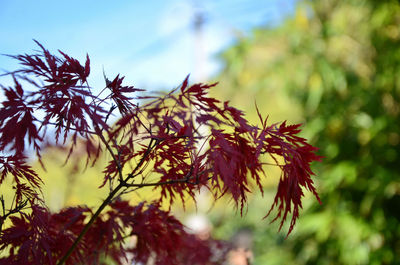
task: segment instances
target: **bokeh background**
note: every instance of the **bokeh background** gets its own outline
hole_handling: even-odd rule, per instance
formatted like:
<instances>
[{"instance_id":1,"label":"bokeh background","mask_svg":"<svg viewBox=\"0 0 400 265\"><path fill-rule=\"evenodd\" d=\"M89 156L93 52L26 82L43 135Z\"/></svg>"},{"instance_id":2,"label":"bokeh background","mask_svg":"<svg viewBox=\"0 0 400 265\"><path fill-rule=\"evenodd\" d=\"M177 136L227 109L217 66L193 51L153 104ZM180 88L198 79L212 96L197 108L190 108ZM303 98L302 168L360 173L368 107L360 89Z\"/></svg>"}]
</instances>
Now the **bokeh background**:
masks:
<instances>
[{"instance_id":1,"label":"bokeh background","mask_svg":"<svg viewBox=\"0 0 400 265\"><path fill-rule=\"evenodd\" d=\"M306 195L300 219L291 235L285 239L287 229L277 233L277 224L270 224L270 219L261 220L271 205L279 174L275 168L267 168L266 192L264 198L255 193L243 218L225 201L212 205L207 195L200 195L198 208L189 205L184 213L179 205L175 209L177 216L199 229L209 228L214 237L236 241L245 234L247 246L251 251L253 264L277 265L282 264L342 264L346 265L377 264L400 264L400 27L400 4L396 1L352 0L286 1L117 1L71 1L61 4L54 1L13 1L1 0L0 5L0 53L7 54L27 53L37 48L31 39L36 39L52 51L59 49L77 58L83 58L88 52L92 62L92 86L104 87L103 70L111 76L121 73L135 86L153 90L168 90L178 85L190 72L193 81L219 81L219 86L211 93L223 100L230 100L233 105L245 110L249 119L256 122L255 101L263 114L269 114L271 122L284 120L303 123L303 136L320 149L319 154L324 156L323 162L315 165L315 181L323 203L319 205L312 196ZM97 168L88 169L82 179L79 163L59 169L66 156L59 150L49 150L46 157L48 164L45 195L52 209L78 203L95 204L101 200L103 194L90 190L101 182ZM16 67L11 59L1 56L0 68L10 70ZM147 193L135 194L134 201L151 196L151 189ZM4 84L9 81L3 77L0 81Z\"/></svg>"}]
</instances>

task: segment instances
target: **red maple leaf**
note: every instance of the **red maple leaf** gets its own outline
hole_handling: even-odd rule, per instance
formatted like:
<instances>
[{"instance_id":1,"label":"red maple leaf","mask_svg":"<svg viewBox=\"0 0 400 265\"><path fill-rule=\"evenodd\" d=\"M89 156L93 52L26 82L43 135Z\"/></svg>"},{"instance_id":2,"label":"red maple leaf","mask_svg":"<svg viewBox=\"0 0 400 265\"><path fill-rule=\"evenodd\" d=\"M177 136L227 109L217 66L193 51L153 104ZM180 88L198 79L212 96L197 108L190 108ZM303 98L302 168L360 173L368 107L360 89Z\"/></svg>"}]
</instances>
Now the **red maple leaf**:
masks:
<instances>
[{"instance_id":1,"label":"red maple leaf","mask_svg":"<svg viewBox=\"0 0 400 265\"><path fill-rule=\"evenodd\" d=\"M244 112L209 96L208 91L218 84L189 84L189 76L175 89L168 93L154 96L128 96L128 93L143 91L132 86L122 85L124 77L117 76L111 81L106 78L106 88L96 95L87 80L90 73L90 60L87 55L84 66L77 60L60 51L61 56L55 56L37 42L40 48L39 54L11 56L19 61L23 68L12 73L15 87L2 87L5 97L0 110L0 185L7 178L11 178L15 189L15 201L9 209L5 209L4 198L0 197L3 212L0 218L0 249L9 251L0 260L0 264L98 264L104 254L119 264L132 261L145 263L152 258L155 264L217 264L213 250L223 245L213 240L202 240L186 232L185 228L170 212L160 209L165 200L169 200L170 205L179 199L184 204L188 198L194 199L197 192L203 187L209 189L217 199L223 196L229 196L243 215L250 192L256 188L263 192L262 180L265 176L263 158L268 155L282 171L277 193L268 215L277 207L277 219L281 220L280 228L291 214L291 219L288 234L292 231L302 206L303 189L310 190L320 202L312 177L311 163L322 158L316 154L317 149L299 136L301 124L289 125L285 122L269 125L257 109L261 126L250 124L245 117ZM108 161L104 164L102 186L109 185L110 193L95 211L85 207L66 208L57 213L49 212L40 196L41 178L29 165L24 155L32 146L40 160L43 143L51 134L51 144L69 150L66 162L79 163L86 155L86 165L98 163L100 154L107 153ZM125 194L146 187L160 190L160 196L151 203L142 202L134 207L122 199ZM21 81L31 83L32 91L24 91ZM5 218L10 218L11 224L3 229ZM112 115L119 115L115 122L108 121ZM128 239L136 244L125 245Z\"/></svg>"}]
</instances>

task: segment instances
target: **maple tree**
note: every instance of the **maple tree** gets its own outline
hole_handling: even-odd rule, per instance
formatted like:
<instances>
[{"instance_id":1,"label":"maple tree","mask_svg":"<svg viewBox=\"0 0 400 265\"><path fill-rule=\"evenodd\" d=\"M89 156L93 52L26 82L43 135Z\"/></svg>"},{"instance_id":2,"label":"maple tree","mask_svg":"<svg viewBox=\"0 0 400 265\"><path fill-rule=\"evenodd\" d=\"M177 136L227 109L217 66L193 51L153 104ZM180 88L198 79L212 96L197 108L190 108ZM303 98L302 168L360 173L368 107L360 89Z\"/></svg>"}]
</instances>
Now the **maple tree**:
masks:
<instances>
[{"instance_id":1,"label":"maple tree","mask_svg":"<svg viewBox=\"0 0 400 265\"><path fill-rule=\"evenodd\" d=\"M257 108L260 122L259 126L249 124L242 111L208 96L208 90L217 84L189 84L188 76L180 86L166 94L154 96L144 94L144 90L123 84L124 77L118 75L111 81L106 78L106 87L96 95L87 79L90 73L90 61L88 55L84 66L77 60L60 51L60 56L53 55L38 42L40 49L39 53L10 56L20 63L21 69L6 74L13 76L14 83L12 87L1 86L5 95L0 112L0 148L1 186L7 178L12 179L15 196L10 207L6 207L4 198L0 197L2 206L0 249L3 253L0 257L0 264L98 264L105 255L118 264L130 262L145 262L152 258L155 264L220 264L222 259L212 250L223 247L220 241L200 239L186 231L184 226L168 211L162 209L161 204L165 202L172 204L177 200L194 199L200 188L207 188L217 200L223 196L231 197L242 214L250 191L255 188L264 191L260 180L266 176L263 168L265 157L270 157L282 171L276 197L266 216L277 206L277 215L274 220L280 219L280 228L291 214L289 234L292 230L298 217L304 188L310 191L319 199L311 177L310 163L320 160L315 148L298 136L300 124L290 125L284 122L269 125ZM101 188L108 186L110 192L96 210L84 206L68 207L55 214L49 211L40 193L43 181L28 163L27 152L34 153L44 168L41 155L48 142L49 135L55 135L54 145L68 147L67 162L77 145L84 145L86 152L86 165L94 166L100 156L106 154L111 158L104 167ZM160 191L153 201L131 206L123 195L147 187ZM33 89L23 89L22 82L28 82ZM112 115L119 117L114 123L109 120ZM125 244L128 238L134 239L134 244Z\"/></svg>"}]
</instances>

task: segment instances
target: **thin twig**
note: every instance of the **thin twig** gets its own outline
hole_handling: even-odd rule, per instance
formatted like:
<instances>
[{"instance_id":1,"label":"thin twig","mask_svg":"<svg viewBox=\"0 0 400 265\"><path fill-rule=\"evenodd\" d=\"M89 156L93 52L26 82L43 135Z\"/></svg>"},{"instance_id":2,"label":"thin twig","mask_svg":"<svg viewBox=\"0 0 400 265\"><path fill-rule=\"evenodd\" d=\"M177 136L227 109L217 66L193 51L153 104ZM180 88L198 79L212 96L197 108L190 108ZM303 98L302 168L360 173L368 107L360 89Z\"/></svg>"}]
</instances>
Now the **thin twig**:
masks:
<instances>
[{"instance_id":1,"label":"thin twig","mask_svg":"<svg viewBox=\"0 0 400 265\"><path fill-rule=\"evenodd\" d=\"M89 221L84 227L74 242L57 264L57 265L61 265L65 263L65 262L69 257L75 249L83 237L87 232L91 226L98 217L103 210L112 200L115 194L123 187L122 183L120 183L107 197L92 216Z\"/></svg>"},{"instance_id":2,"label":"thin twig","mask_svg":"<svg viewBox=\"0 0 400 265\"><path fill-rule=\"evenodd\" d=\"M113 159L117 166L119 178L121 180L123 179L122 168L122 167L119 160L115 155L111 147L108 143L106 139L104 137L100 129L97 125L95 125L95 129L99 132L97 134L103 143L106 147Z\"/></svg>"},{"instance_id":3,"label":"thin twig","mask_svg":"<svg viewBox=\"0 0 400 265\"><path fill-rule=\"evenodd\" d=\"M97 135L98 134L94 131L86 130L78 129L71 127L67 128L69 129L70 130L82 132L86 132L85 133ZM64 128L66 128L68 127L67 126L51 122L48 122L47 124L55 126L60 126Z\"/></svg>"},{"instance_id":4,"label":"thin twig","mask_svg":"<svg viewBox=\"0 0 400 265\"><path fill-rule=\"evenodd\" d=\"M128 187L137 187L137 188L153 186L158 186L174 184L179 183L185 183L195 185L199 184L198 183L198 176L211 171L212 170L208 169L196 174L195 179L197 180L194 182L189 181L192 179L193 179L192 173L192 169L190 172L188 172L187 176L181 179L178 179L160 182L144 183L132 183L130 184L126 183L125 186ZM207 178L210 179L211 177Z\"/></svg>"},{"instance_id":5,"label":"thin twig","mask_svg":"<svg viewBox=\"0 0 400 265\"><path fill-rule=\"evenodd\" d=\"M135 174L135 171L138 170L147 158L151 151L157 144L157 142L154 143L154 140L151 140L145 153L132 173L128 175L128 176L125 180L120 182L118 186L113 190L110 193L107 197L92 216L89 221L84 227L69 249L60 260L56 265L61 265L65 263L65 261L69 258L91 226L98 217L105 207L109 205L112 201L115 195L124 187L126 187L126 181L129 180L131 174ZM103 138L101 141L106 142L103 135L102 137L101 133L98 137ZM109 151L112 151L107 142L108 147L110 148ZM116 156L111 152L114 157Z\"/></svg>"}]
</instances>

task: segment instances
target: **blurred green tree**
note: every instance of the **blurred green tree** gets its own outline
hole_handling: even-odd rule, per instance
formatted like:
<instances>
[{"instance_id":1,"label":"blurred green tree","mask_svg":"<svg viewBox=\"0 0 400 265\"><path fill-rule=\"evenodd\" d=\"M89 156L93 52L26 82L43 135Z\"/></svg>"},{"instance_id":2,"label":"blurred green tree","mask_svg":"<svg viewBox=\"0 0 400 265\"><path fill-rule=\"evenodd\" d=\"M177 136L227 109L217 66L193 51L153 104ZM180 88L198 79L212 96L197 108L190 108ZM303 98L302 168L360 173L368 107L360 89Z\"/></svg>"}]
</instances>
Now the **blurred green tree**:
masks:
<instances>
[{"instance_id":1,"label":"blurred green tree","mask_svg":"<svg viewBox=\"0 0 400 265\"><path fill-rule=\"evenodd\" d=\"M279 26L255 29L251 36L241 39L221 55L226 65L220 77L220 92L223 97L248 110L254 103L245 101L256 97L263 112L276 119L291 117L295 122L304 121L305 134L320 151L325 158L322 164L317 166L317 173L323 206L306 202L296 230L285 242L281 236L276 237L270 227L258 224L257 218L251 218L254 213L250 212L247 220L217 223L215 234L228 235L241 226L249 226L255 229L254 238L255 264L400 264L400 64L400 6L398 1L337 0L299 1L296 13ZM222 217L214 214L214 221ZM249 211L255 208L250 204ZM255 200L253 204L261 204Z\"/></svg>"}]
</instances>

